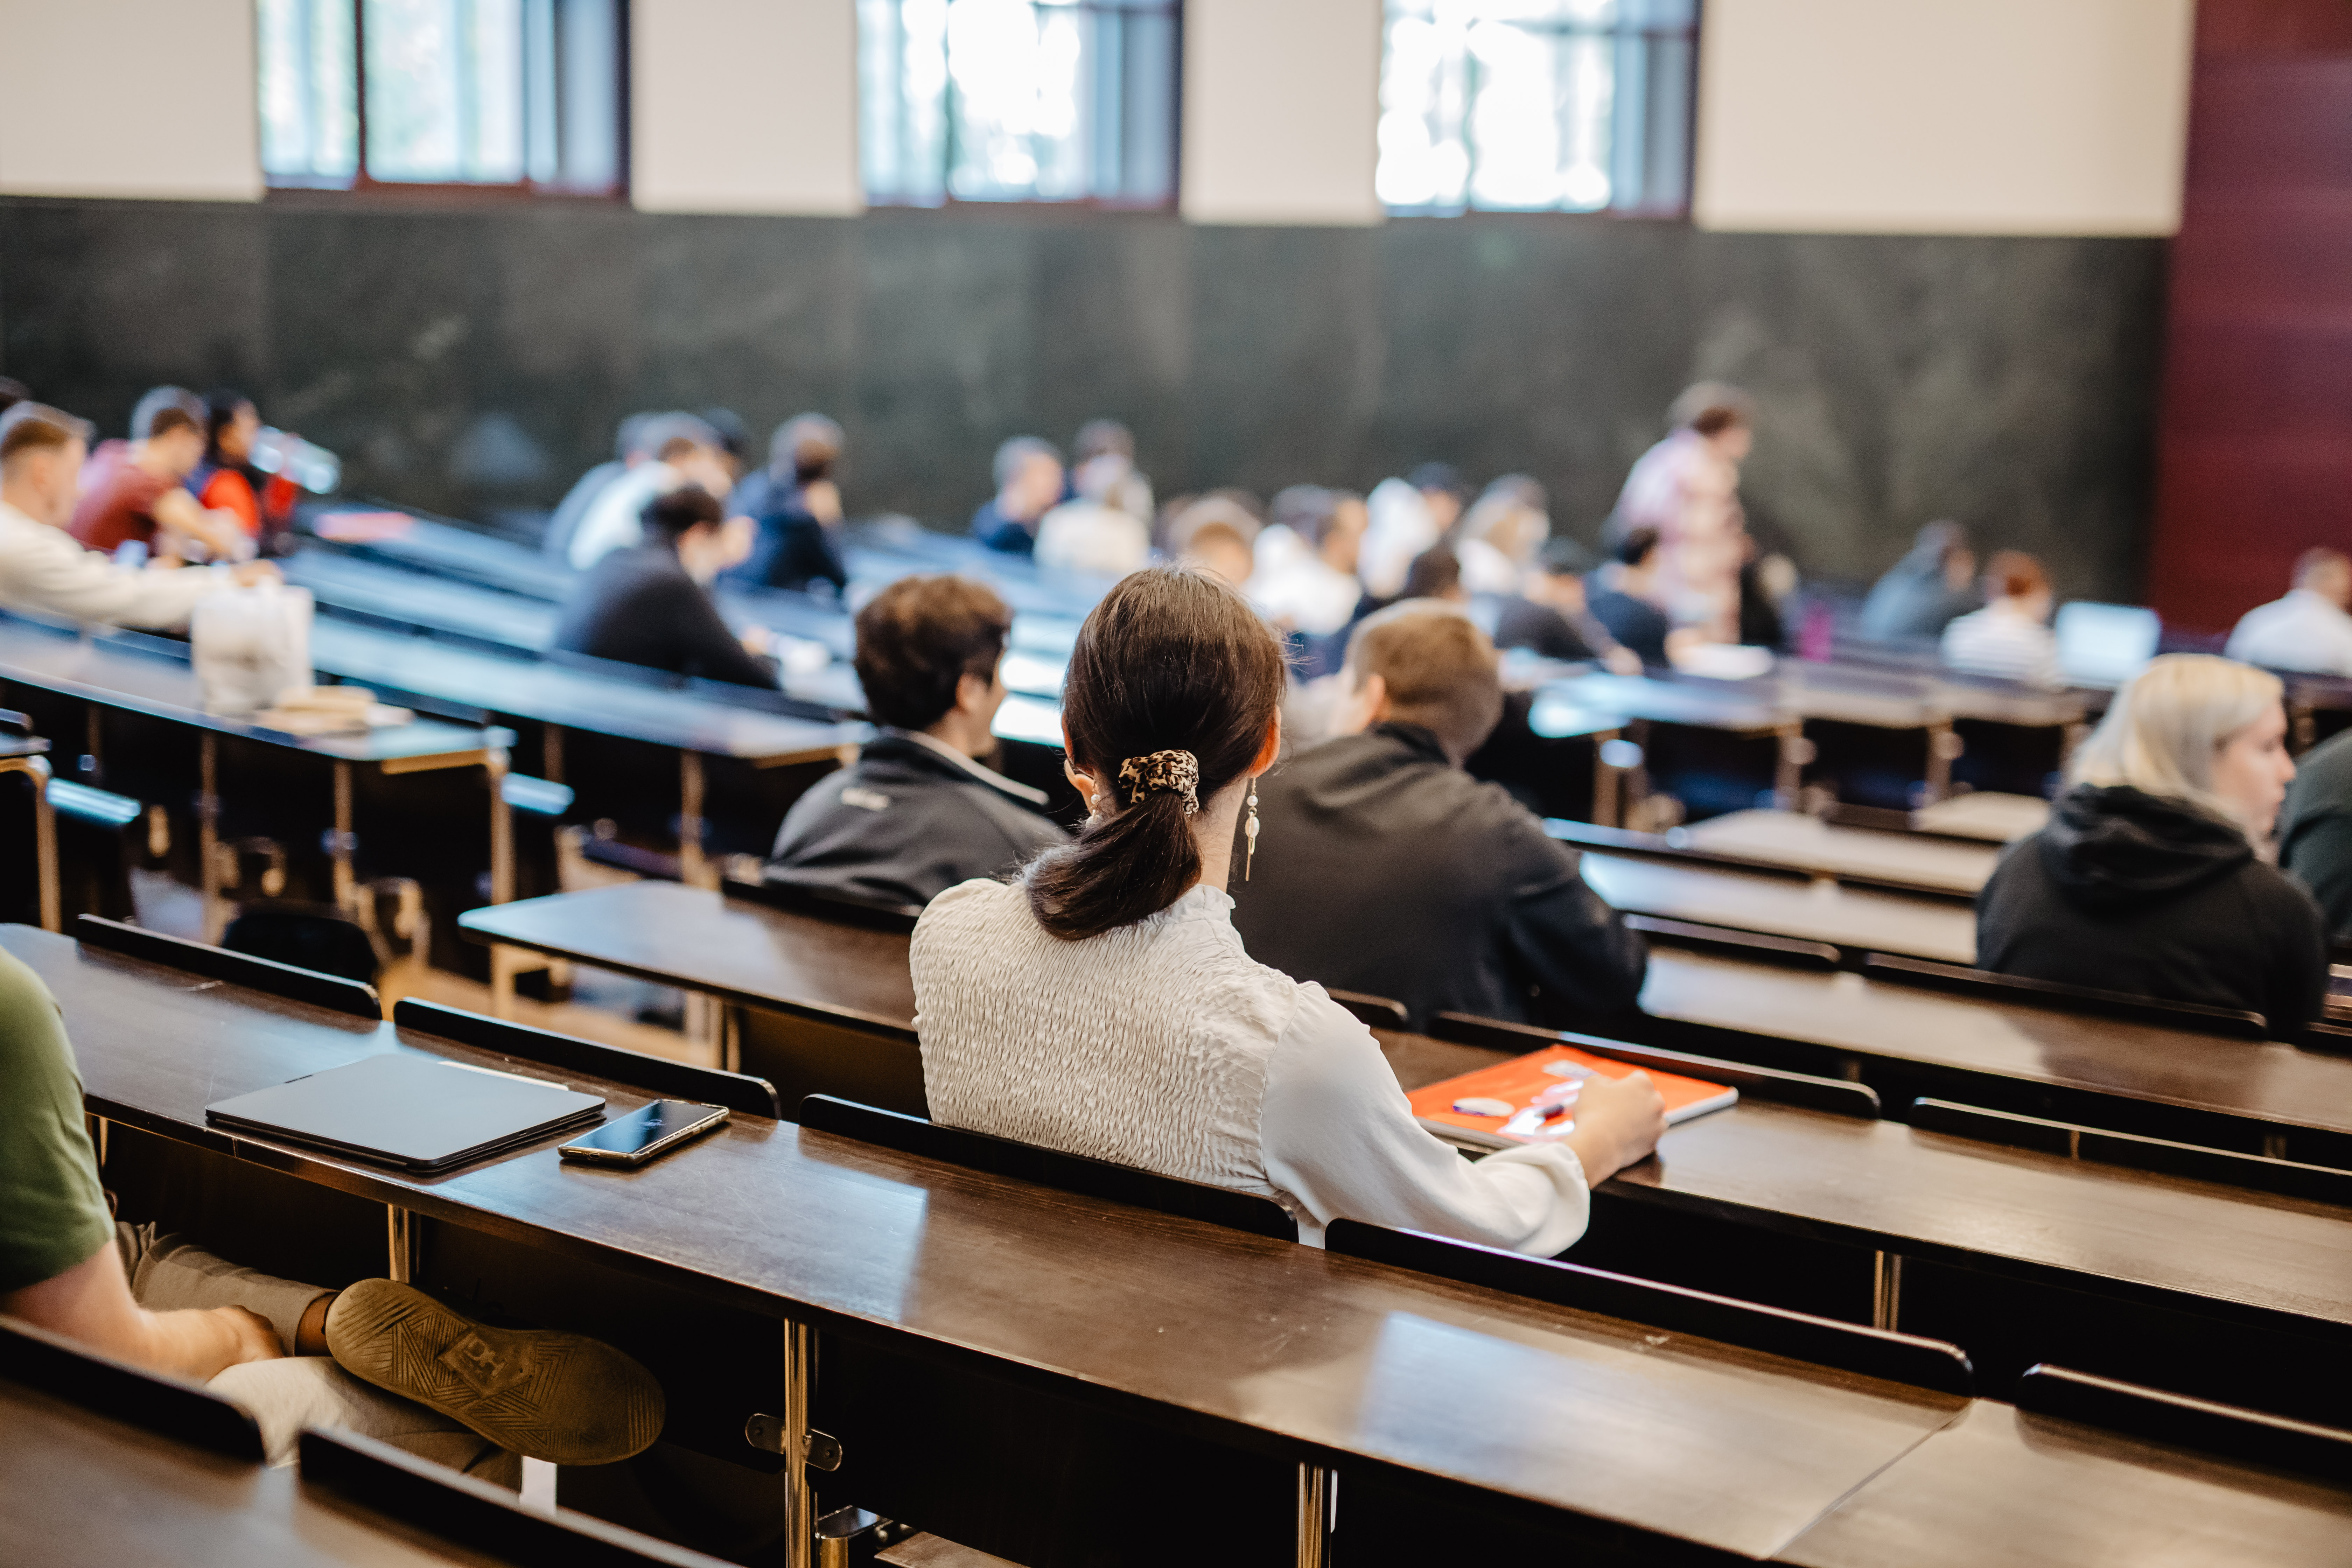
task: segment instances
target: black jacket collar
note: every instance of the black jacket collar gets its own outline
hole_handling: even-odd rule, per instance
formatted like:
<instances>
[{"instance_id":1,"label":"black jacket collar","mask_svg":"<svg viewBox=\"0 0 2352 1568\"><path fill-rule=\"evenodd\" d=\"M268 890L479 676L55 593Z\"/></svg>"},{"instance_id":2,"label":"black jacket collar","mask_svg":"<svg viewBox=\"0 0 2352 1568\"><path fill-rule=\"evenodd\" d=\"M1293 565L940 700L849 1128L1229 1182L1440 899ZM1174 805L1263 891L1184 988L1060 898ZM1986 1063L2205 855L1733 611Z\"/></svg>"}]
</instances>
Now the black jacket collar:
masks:
<instances>
[{"instance_id":1,"label":"black jacket collar","mask_svg":"<svg viewBox=\"0 0 2352 1568\"><path fill-rule=\"evenodd\" d=\"M1411 752L1415 760L1432 761L1446 766L1454 765L1433 731L1419 725L1385 721L1367 731L1368 735L1392 742Z\"/></svg>"}]
</instances>

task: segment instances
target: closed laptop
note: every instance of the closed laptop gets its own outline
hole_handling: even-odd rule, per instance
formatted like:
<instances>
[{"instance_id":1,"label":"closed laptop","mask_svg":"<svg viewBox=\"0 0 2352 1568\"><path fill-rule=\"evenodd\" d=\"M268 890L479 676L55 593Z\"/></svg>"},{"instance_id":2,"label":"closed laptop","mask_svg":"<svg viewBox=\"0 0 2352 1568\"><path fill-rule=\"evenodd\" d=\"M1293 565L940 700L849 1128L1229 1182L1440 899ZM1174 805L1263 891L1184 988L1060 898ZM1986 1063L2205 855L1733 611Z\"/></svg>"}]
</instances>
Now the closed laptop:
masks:
<instances>
[{"instance_id":1,"label":"closed laptop","mask_svg":"<svg viewBox=\"0 0 2352 1568\"><path fill-rule=\"evenodd\" d=\"M419 1172L444 1170L601 1121L605 1100L556 1084L404 1050L367 1058L206 1106L207 1119L225 1129L276 1138Z\"/></svg>"}]
</instances>

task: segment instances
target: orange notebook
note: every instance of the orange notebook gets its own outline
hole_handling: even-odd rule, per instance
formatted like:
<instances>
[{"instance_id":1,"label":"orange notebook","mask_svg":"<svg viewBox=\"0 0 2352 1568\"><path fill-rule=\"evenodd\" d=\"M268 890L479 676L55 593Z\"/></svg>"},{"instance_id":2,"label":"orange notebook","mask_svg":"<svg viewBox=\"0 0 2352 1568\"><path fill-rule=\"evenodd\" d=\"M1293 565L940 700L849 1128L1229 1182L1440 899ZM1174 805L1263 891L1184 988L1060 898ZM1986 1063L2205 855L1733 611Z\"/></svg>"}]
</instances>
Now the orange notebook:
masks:
<instances>
[{"instance_id":1,"label":"orange notebook","mask_svg":"<svg viewBox=\"0 0 2352 1568\"><path fill-rule=\"evenodd\" d=\"M1738 1095L1734 1088L1606 1059L1564 1046L1557 1046L1412 1091L1408 1099L1420 1123L1446 1141L1491 1151L1564 1136L1574 1128L1574 1104L1584 1080L1596 1073L1616 1078L1644 1069L1664 1100L1669 1125L1736 1104Z\"/></svg>"}]
</instances>

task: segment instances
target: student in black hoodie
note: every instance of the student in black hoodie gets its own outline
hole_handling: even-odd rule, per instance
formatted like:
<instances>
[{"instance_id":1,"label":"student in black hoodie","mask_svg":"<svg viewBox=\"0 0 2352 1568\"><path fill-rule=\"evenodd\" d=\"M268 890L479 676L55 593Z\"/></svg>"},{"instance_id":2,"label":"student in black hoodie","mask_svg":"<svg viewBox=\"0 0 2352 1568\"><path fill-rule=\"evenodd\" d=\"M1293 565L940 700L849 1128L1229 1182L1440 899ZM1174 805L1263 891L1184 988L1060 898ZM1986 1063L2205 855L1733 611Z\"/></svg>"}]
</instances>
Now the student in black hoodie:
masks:
<instances>
[{"instance_id":1,"label":"student in black hoodie","mask_svg":"<svg viewBox=\"0 0 2352 1568\"><path fill-rule=\"evenodd\" d=\"M1038 810L1048 799L1043 793L1003 777L976 761L996 750L990 725L1007 693L998 672L1011 626L1011 612L992 588L965 577L943 575L903 578L880 593L857 614L855 665L872 719L882 728L854 765L821 780L788 812L764 876L771 883L904 906L924 906L940 892L967 880L1001 876L1067 836Z\"/></svg>"},{"instance_id":2,"label":"student in black hoodie","mask_svg":"<svg viewBox=\"0 0 2352 1568\"><path fill-rule=\"evenodd\" d=\"M2310 891L2259 858L2295 768L2286 752L2281 684L2275 676L2206 655L2158 658L2121 693L2072 765L2075 786L2056 805L2049 826L2008 850L1978 899L1978 963L1990 971L2263 1014L2276 1033L2289 1031L2318 1015L2328 967L2326 921Z\"/></svg>"}]
</instances>

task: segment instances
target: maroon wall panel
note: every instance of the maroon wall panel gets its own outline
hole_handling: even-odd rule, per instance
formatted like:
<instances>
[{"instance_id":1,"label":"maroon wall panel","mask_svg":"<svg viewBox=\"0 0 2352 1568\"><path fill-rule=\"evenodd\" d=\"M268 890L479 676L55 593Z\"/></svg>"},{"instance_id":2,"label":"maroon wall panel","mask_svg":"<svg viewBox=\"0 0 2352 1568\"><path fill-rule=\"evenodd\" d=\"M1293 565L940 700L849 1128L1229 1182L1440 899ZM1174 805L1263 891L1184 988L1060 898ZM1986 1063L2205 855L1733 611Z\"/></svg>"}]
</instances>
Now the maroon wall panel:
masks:
<instances>
[{"instance_id":1,"label":"maroon wall panel","mask_svg":"<svg viewBox=\"0 0 2352 1568\"><path fill-rule=\"evenodd\" d=\"M2316 543L2352 550L2352 4L2345 0L2200 0L2183 226L2172 251L2156 516L2147 584L2151 601L2170 623L2216 631L2284 590L2294 555Z\"/></svg>"}]
</instances>

